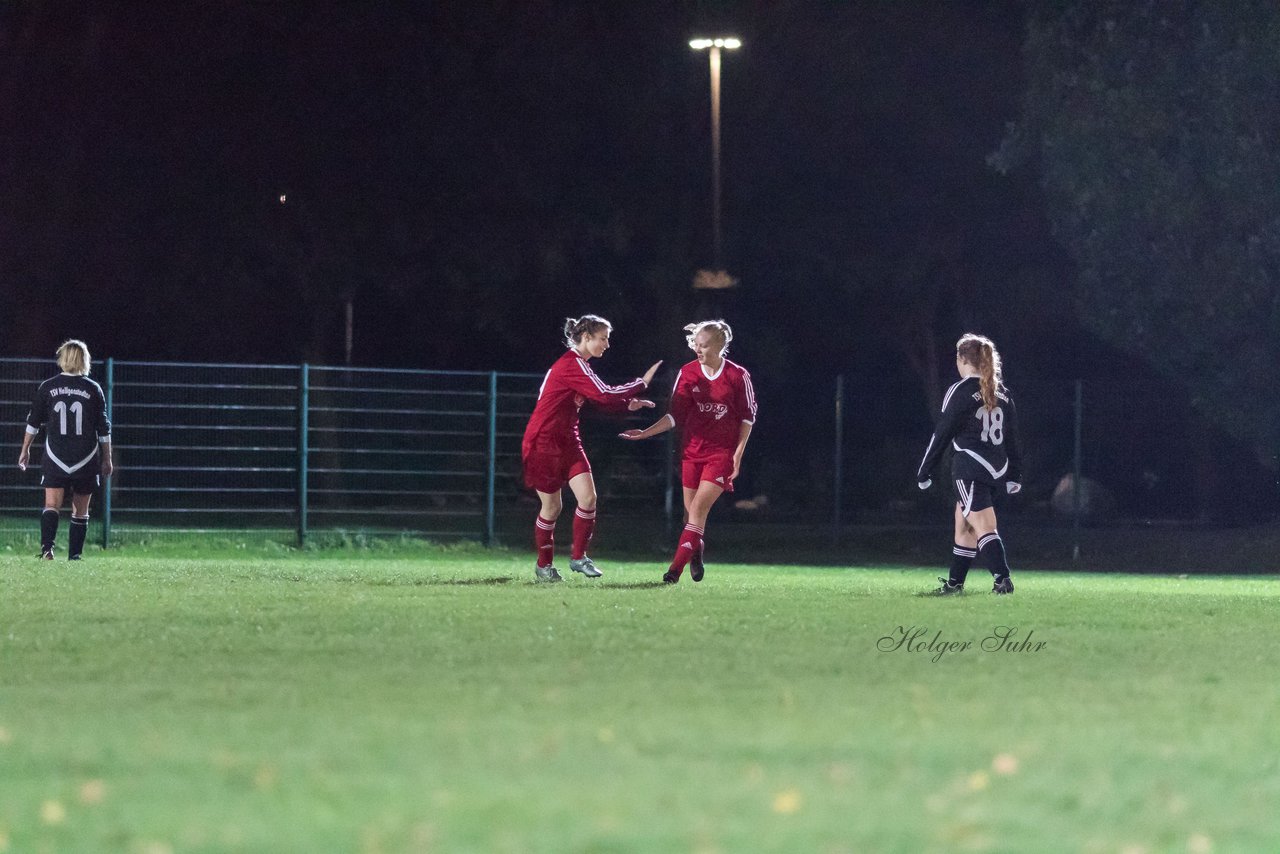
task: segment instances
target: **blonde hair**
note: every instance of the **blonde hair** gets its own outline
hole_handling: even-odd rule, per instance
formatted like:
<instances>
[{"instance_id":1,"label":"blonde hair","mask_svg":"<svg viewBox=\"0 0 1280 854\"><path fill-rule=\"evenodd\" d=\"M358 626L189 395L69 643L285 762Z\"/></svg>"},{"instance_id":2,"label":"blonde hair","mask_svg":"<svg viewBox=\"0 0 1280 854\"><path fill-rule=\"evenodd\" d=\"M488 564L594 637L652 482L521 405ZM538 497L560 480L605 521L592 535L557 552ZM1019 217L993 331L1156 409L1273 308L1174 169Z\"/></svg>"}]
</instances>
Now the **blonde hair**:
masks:
<instances>
[{"instance_id":1,"label":"blonde hair","mask_svg":"<svg viewBox=\"0 0 1280 854\"><path fill-rule=\"evenodd\" d=\"M587 314L579 318L567 318L563 330L566 347L571 349L581 342L584 335L594 335L602 331L611 332L612 327L609 321L596 315Z\"/></svg>"},{"instance_id":2,"label":"blonde hair","mask_svg":"<svg viewBox=\"0 0 1280 854\"><path fill-rule=\"evenodd\" d=\"M76 339L71 339L64 342L56 351L57 362L61 370L68 374L86 376L90 373L91 361L89 350L84 342Z\"/></svg>"},{"instance_id":3,"label":"blonde hair","mask_svg":"<svg viewBox=\"0 0 1280 854\"><path fill-rule=\"evenodd\" d=\"M984 406L989 412L997 406L997 392L1003 389L1002 360L993 342L984 336L968 333L960 338L956 346L957 355L962 361L975 367L979 372L980 388Z\"/></svg>"},{"instance_id":4,"label":"blonde hair","mask_svg":"<svg viewBox=\"0 0 1280 854\"><path fill-rule=\"evenodd\" d=\"M689 333L686 338L689 348L694 349L696 336L704 331L711 333L719 339L720 345L719 355L723 357L728 353L729 345L733 338L733 334L729 324L722 319L717 320L708 320L686 325L683 329Z\"/></svg>"}]
</instances>

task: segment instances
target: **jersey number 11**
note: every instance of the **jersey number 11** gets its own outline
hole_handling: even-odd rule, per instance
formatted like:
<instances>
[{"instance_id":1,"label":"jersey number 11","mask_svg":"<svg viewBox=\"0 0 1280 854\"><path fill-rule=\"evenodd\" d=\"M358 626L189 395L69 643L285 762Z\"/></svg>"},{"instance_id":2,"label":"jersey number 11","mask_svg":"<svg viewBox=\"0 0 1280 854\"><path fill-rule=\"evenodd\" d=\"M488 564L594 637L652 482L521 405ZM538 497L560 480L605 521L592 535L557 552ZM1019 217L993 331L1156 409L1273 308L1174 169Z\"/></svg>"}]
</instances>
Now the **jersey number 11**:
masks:
<instances>
[{"instance_id":1,"label":"jersey number 11","mask_svg":"<svg viewBox=\"0 0 1280 854\"><path fill-rule=\"evenodd\" d=\"M60 429L61 435L68 435L68 429L67 416L68 408L65 402L59 400L53 407L60 417ZM75 417L75 435L82 435L83 409L83 405L80 401L76 401L71 404L70 409Z\"/></svg>"}]
</instances>

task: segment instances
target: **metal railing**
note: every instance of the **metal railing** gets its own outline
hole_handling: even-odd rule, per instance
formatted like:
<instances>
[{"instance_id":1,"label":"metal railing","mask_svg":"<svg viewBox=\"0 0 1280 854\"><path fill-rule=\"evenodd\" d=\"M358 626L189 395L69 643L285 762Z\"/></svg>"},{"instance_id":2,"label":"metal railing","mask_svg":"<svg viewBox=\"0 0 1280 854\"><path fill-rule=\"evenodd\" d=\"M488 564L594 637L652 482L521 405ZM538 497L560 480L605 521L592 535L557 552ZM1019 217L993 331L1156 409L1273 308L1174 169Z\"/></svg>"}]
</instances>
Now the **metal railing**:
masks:
<instances>
[{"instance_id":1,"label":"metal railing","mask_svg":"<svg viewBox=\"0 0 1280 854\"><path fill-rule=\"evenodd\" d=\"M108 359L94 372L108 399L117 469L92 512L95 538L105 545L122 538L159 533L246 532L279 535L295 534L300 544L315 532L354 530L432 538L473 538L494 543L497 515L522 500L520 441L537 395L542 374L349 368L306 365L254 365L119 361ZM640 444L611 442L591 451L594 467L609 472L608 492L614 504L654 507L671 488L670 446L662 442ZM55 369L45 360L0 359L0 417L10 430L0 442L0 453L15 455L33 389ZM35 450L30 471L0 465L0 531L34 531L40 450ZM618 423L593 424L584 418L584 435L618 431Z\"/></svg>"},{"instance_id":2,"label":"metal railing","mask_svg":"<svg viewBox=\"0 0 1280 854\"><path fill-rule=\"evenodd\" d=\"M477 539L493 545L505 521L528 520L537 504L522 483L520 441L543 374L235 364L107 361L94 367L111 409L117 471L91 509L91 538L104 544L166 532L247 533L303 542L316 533L341 532ZM1117 525L1125 519L1178 518L1195 511L1186 485L1201 482L1195 460L1167 448L1213 448L1198 435L1187 405L1161 389L1138 390L1098 381L1054 380L1030 385L1018 402L1029 476L1010 511L1032 513L1049 522L1071 521L1077 543L1081 520ZM750 522L797 520L813 528L831 527L827 542L838 543L849 524L945 516L952 498L945 488L919 494L912 479L929 426L898 418L896 401L856 395L836 376L833 399L807 407L805 419L785 418L782 403L754 432L738 500L768 493L768 510L736 510L732 501L719 502L719 519ZM665 518L668 530L683 510L673 476L672 432L664 440L634 443L616 440L619 420L587 413L580 426L608 515L632 515L637 525ZM39 517L38 470L20 472L14 464L33 389L57 370L48 360L0 358L0 538L35 540ZM1273 514L1275 498L1269 492L1253 502L1258 514ZM627 426L650 423L661 407L630 415ZM39 464L43 441L36 440L32 463Z\"/></svg>"}]
</instances>

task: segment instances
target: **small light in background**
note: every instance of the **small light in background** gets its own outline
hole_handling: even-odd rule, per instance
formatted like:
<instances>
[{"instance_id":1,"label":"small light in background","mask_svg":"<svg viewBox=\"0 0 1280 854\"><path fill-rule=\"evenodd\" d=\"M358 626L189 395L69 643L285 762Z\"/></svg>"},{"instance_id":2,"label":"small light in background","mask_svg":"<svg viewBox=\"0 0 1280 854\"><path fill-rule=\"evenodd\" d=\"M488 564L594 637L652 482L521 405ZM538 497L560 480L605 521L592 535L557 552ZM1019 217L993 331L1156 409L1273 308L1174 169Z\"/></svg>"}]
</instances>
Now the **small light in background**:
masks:
<instances>
[{"instance_id":1,"label":"small light in background","mask_svg":"<svg viewBox=\"0 0 1280 854\"><path fill-rule=\"evenodd\" d=\"M723 290L733 288L739 283L738 279L730 275L724 270L715 270L699 269L695 275L692 288L702 290Z\"/></svg>"},{"instance_id":2,"label":"small light in background","mask_svg":"<svg viewBox=\"0 0 1280 854\"><path fill-rule=\"evenodd\" d=\"M287 195L282 193L279 197L279 204L284 205L287 201Z\"/></svg>"}]
</instances>

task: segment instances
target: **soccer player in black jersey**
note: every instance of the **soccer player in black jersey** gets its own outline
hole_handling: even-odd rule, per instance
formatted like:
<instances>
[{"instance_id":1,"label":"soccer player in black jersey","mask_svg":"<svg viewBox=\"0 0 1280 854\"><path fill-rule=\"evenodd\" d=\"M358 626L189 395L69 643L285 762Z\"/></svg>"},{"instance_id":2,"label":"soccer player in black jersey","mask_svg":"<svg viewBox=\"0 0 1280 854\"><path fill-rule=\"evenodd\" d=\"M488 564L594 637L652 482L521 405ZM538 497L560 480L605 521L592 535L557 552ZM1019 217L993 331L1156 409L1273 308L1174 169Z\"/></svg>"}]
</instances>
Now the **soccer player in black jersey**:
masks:
<instances>
[{"instance_id":1,"label":"soccer player in black jersey","mask_svg":"<svg viewBox=\"0 0 1280 854\"><path fill-rule=\"evenodd\" d=\"M68 559L80 560L87 531L90 502L94 491L113 470L110 429L104 394L100 386L88 377L90 370L90 354L83 341L69 339L57 349L57 361L62 373L40 384L29 412L18 463L24 471L28 466L32 441L43 426L47 430L41 481L45 491L44 507L41 518L41 558L52 560L60 513L66 490L70 489L72 504Z\"/></svg>"},{"instance_id":2,"label":"soccer player in black jersey","mask_svg":"<svg viewBox=\"0 0 1280 854\"><path fill-rule=\"evenodd\" d=\"M957 343L956 367L961 379L947 390L936 428L916 476L920 490L931 486L933 471L948 444L953 449L952 474L956 497L953 559L948 578L939 578L943 585L934 592L944 596L962 592L968 568L975 558L989 569L994 577L993 593L1002 594L1014 592L1003 543L999 535L992 496L1001 487L1009 494L1020 492L1021 459L1014 403L1002 381L1001 359L992 341L980 335L966 334Z\"/></svg>"}]
</instances>

